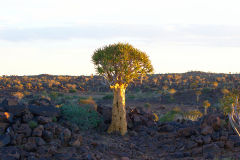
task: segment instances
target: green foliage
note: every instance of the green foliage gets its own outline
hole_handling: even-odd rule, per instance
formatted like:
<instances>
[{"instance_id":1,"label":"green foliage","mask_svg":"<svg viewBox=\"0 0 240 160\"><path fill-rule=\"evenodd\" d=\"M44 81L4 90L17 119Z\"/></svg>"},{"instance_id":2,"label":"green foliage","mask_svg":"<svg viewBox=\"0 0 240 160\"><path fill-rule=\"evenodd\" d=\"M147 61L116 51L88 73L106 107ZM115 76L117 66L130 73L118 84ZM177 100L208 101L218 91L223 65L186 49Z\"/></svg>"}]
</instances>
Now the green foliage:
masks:
<instances>
[{"instance_id":1,"label":"green foliage","mask_svg":"<svg viewBox=\"0 0 240 160\"><path fill-rule=\"evenodd\" d=\"M135 48L131 45L127 43L126 44L122 43L118 43L116 44L108 45L98 49L95 51L92 57L92 60L95 66L96 70L98 74L105 77L111 85L120 84L128 84L134 80L139 78L141 76L147 76L145 75L150 74L153 72L153 68L147 54Z\"/></svg>"},{"instance_id":2,"label":"green foliage","mask_svg":"<svg viewBox=\"0 0 240 160\"><path fill-rule=\"evenodd\" d=\"M176 115L181 114L180 111L174 110L167 112L165 115L160 118L160 122L169 122L174 120Z\"/></svg>"},{"instance_id":3,"label":"green foliage","mask_svg":"<svg viewBox=\"0 0 240 160\"><path fill-rule=\"evenodd\" d=\"M145 103L144 106L146 108L151 108L151 104L149 103Z\"/></svg>"},{"instance_id":4,"label":"green foliage","mask_svg":"<svg viewBox=\"0 0 240 160\"><path fill-rule=\"evenodd\" d=\"M70 88L69 93L76 93L78 91L75 89L71 89Z\"/></svg>"},{"instance_id":5,"label":"green foliage","mask_svg":"<svg viewBox=\"0 0 240 160\"><path fill-rule=\"evenodd\" d=\"M101 99L106 100L112 100L113 98L113 94L109 94L107 95L106 95Z\"/></svg>"},{"instance_id":6,"label":"green foliage","mask_svg":"<svg viewBox=\"0 0 240 160\"><path fill-rule=\"evenodd\" d=\"M37 127L38 123L35 121L29 121L28 123L30 128L33 129Z\"/></svg>"},{"instance_id":7,"label":"green foliage","mask_svg":"<svg viewBox=\"0 0 240 160\"><path fill-rule=\"evenodd\" d=\"M224 114L228 114L228 113L232 112L232 107L235 103L236 99L237 96L239 98L240 93L239 93L240 91L236 90L234 90L234 91L227 94L223 96L223 97L220 101L221 109L223 110Z\"/></svg>"},{"instance_id":8,"label":"green foliage","mask_svg":"<svg viewBox=\"0 0 240 160\"><path fill-rule=\"evenodd\" d=\"M52 121L55 122L57 122L57 118L56 117L52 117Z\"/></svg>"},{"instance_id":9,"label":"green foliage","mask_svg":"<svg viewBox=\"0 0 240 160\"><path fill-rule=\"evenodd\" d=\"M61 108L62 113L64 118L68 120L73 123L77 124L80 128L80 129L85 130L92 129L98 127L98 125L102 122L102 118L100 116L96 111L92 110L90 106L88 105L83 105L79 106L79 105L70 104L68 105L63 105Z\"/></svg>"}]
</instances>

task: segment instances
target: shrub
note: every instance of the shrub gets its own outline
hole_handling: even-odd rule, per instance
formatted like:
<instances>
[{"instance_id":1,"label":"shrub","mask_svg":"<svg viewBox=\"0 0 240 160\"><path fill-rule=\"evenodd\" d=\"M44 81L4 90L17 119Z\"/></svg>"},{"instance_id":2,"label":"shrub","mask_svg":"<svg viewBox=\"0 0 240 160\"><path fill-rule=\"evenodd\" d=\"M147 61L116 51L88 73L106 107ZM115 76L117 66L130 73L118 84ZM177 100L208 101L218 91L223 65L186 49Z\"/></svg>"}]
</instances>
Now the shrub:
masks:
<instances>
[{"instance_id":1,"label":"shrub","mask_svg":"<svg viewBox=\"0 0 240 160\"><path fill-rule=\"evenodd\" d=\"M160 118L160 122L169 122L174 120L176 115L179 114L180 114L180 112L175 110L174 110L167 112L165 115Z\"/></svg>"},{"instance_id":2,"label":"shrub","mask_svg":"<svg viewBox=\"0 0 240 160\"><path fill-rule=\"evenodd\" d=\"M192 110L184 113L184 118L194 121L198 120L198 118L200 118L204 115L198 110Z\"/></svg>"},{"instance_id":3,"label":"shrub","mask_svg":"<svg viewBox=\"0 0 240 160\"><path fill-rule=\"evenodd\" d=\"M29 121L28 123L30 128L33 129L37 127L38 123L35 121Z\"/></svg>"},{"instance_id":4,"label":"shrub","mask_svg":"<svg viewBox=\"0 0 240 160\"><path fill-rule=\"evenodd\" d=\"M113 100L113 94L109 94L107 95L106 95L101 99L106 100Z\"/></svg>"},{"instance_id":5,"label":"shrub","mask_svg":"<svg viewBox=\"0 0 240 160\"><path fill-rule=\"evenodd\" d=\"M78 125L80 129L85 130L96 128L98 127L98 126L102 121L102 119L100 115L95 111L91 109L89 105L80 105L82 106L70 104L68 105L63 105L61 108L63 116L63 117L71 122L76 124Z\"/></svg>"}]
</instances>

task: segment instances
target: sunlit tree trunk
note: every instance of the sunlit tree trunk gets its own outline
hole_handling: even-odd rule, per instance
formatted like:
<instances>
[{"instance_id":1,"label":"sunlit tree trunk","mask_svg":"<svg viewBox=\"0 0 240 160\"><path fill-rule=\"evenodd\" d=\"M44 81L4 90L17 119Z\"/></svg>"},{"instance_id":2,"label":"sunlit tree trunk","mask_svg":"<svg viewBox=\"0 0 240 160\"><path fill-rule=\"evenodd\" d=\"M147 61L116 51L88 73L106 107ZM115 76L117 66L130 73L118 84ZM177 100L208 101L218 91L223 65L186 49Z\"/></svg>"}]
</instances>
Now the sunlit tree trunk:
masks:
<instances>
[{"instance_id":1,"label":"sunlit tree trunk","mask_svg":"<svg viewBox=\"0 0 240 160\"><path fill-rule=\"evenodd\" d=\"M127 122L126 117L125 100L125 93L126 87L123 85L119 86L118 84L110 88L114 89L113 90L114 96L113 102L112 115L112 121L108 129L108 133L116 132L120 132L122 134L120 135L125 135L127 132Z\"/></svg>"}]
</instances>

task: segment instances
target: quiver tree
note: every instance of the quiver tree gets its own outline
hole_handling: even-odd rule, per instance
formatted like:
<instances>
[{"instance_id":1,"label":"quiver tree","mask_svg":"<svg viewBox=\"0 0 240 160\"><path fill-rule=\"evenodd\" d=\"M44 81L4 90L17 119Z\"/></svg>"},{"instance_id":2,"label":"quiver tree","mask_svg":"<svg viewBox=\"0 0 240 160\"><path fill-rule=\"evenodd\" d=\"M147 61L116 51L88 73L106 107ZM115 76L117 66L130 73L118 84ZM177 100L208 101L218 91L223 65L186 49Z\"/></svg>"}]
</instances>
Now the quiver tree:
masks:
<instances>
[{"instance_id":1,"label":"quiver tree","mask_svg":"<svg viewBox=\"0 0 240 160\"><path fill-rule=\"evenodd\" d=\"M108 133L116 132L120 132L122 136L125 135L127 131L127 125L125 103L125 91L129 83L133 82L136 79L140 77L144 77L148 74L150 74L154 71L148 56L143 52L135 48L129 44L117 43L100 48L95 51L92 57L92 60L95 66L97 73L105 78L109 84L111 89L113 90L114 97L113 101L112 116L112 121L108 129Z\"/></svg>"}]
</instances>

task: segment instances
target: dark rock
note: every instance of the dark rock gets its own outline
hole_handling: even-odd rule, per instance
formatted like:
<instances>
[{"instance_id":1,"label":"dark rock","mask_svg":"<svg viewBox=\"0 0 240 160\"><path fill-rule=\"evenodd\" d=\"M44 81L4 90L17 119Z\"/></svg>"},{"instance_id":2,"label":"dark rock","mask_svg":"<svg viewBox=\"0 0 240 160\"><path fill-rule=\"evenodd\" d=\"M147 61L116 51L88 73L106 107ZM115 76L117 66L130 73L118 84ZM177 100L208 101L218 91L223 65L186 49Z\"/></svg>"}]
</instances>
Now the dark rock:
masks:
<instances>
[{"instance_id":1,"label":"dark rock","mask_svg":"<svg viewBox=\"0 0 240 160\"><path fill-rule=\"evenodd\" d=\"M25 144L24 144L23 148L25 148L23 149L29 152L33 152L37 150L37 146L35 142L29 142Z\"/></svg>"},{"instance_id":2,"label":"dark rock","mask_svg":"<svg viewBox=\"0 0 240 160\"><path fill-rule=\"evenodd\" d=\"M43 98L38 98L40 99L35 99L30 101L29 104L30 105L44 106L48 106L52 105L51 101L49 99Z\"/></svg>"},{"instance_id":3,"label":"dark rock","mask_svg":"<svg viewBox=\"0 0 240 160\"><path fill-rule=\"evenodd\" d=\"M206 135L208 136L204 136L203 139L204 144L209 144L211 142L211 138L210 135Z\"/></svg>"},{"instance_id":4,"label":"dark rock","mask_svg":"<svg viewBox=\"0 0 240 160\"><path fill-rule=\"evenodd\" d=\"M0 135L0 147L3 147L9 144L11 140L9 135Z\"/></svg>"},{"instance_id":5,"label":"dark rock","mask_svg":"<svg viewBox=\"0 0 240 160\"><path fill-rule=\"evenodd\" d=\"M176 129L171 125L167 124L165 125L164 125L160 127L159 127L158 131L161 132L172 132Z\"/></svg>"},{"instance_id":6,"label":"dark rock","mask_svg":"<svg viewBox=\"0 0 240 160\"><path fill-rule=\"evenodd\" d=\"M29 105L28 107L31 113L39 116L54 117L59 117L60 115L60 110L52 105L48 106L43 106Z\"/></svg>"},{"instance_id":7,"label":"dark rock","mask_svg":"<svg viewBox=\"0 0 240 160\"><path fill-rule=\"evenodd\" d=\"M15 145L21 145L23 140L25 136L24 134L15 134L13 138L11 143Z\"/></svg>"},{"instance_id":8,"label":"dark rock","mask_svg":"<svg viewBox=\"0 0 240 160\"><path fill-rule=\"evenodd\" d=\"M219 153L220 149L218 146L219 145L213 144L207 144L203 146L203 154L212 153L210 154L215 154Z\"/></svg>"},{"instance_id":9,"label":"dark rock","mask_svg":"<svg viewBox=\"0 0 240 160\"><path fill-rule=\"evenodd\" d=\"M9 98L5 98L2 102L2 105L6 107L7 106L15 106L19 104L18 99L15 97L7 97Z\"/></svg>"},{"instance_id":10,"label":"dark rock","mask_svg":"<svg viewBox=\"0 0 240 160\"><path fill-rule=\"evenodd\" d=\"M234 142L230 141L226 141L225 144L225 148L233 151L234 149Z\"/></svg>"},{"instance_id":11,"label":"dark rock","mask_svg":"<svg viewBox=\"0 0 240 160\"><path fill-rule=\"evenodd\" d=\"M197 136L199 137L195 137L194 140L194 141L200 145L201 145L203 144L203 140L201 136Z\"/></svg>"},{"instance_id":12,"label":"dark rock","mask_svg":"<svg viewBox=\"0 0 240 160\"><path fill-rule=\"evenodd\" d=\"M0 134L4 134L9 125L9 123L6 123L0 122Z\"/></svg>"},{"instance_id":13,"label":"dark rock","mask_svg":"<svg viewBox=\"0 0 240 160\"><path fill-rule=\"evenodd\" d=\"M195 156L193 157L197 156L201 156L203 152L203 148L202 147L199 147L192 149L192 156Z\"/></svg>"},{"instance_id":14,"label":"dark rock","mask_svg":"<svg viewBox=\"0 0 240 160\"><path fill-rule=\"evenodd\" d=\"M28 109L26 110L25 110L22 117L22 121L25 123L27 123L33 119L33 115Z\"/></svg>"},{"instance_id":15,"label":"dark rock","mask_svg":"<svg viewBox=\"0 0 240 160\"><path fill-rule=\"evenodd\" d=\"M71 141L69 142L70 146L75 147L80 147L80 146L82 143L82 136L78 134L73 134L71 138Z\"/></svg>"},{"instance_id":16,"label":"dark rock","mask_svg":"<svg viewBox=\"0 0 240 160\"><path fill-rule=\"evenodd\" d=\"M42 137L45 141L49 142L53 139L53 135L52 132L45 130L44 129Z\"/></svg>"},{"instance_id":17,"label":"dark rock","mask_svg":"<svg viewBox=\"0 0 240 160\"><path fill-rule=\"evenodd\" d=\"M190 137L191 135L196 134L196 130L191 127L187 128L182 128L178 130L178 136L186 137Z\"/></svg>"},{"instance_id":18,"label":"dark rock","mask_svg":"<svg viewBox=\"0 0 240 160\"><path fill-rule=\"evenodd\" d=\"M65 144L70 141L71 137L71 131L68 129L66 127L60 135L60 138L62 142L62 144Z\"/></svg>"},{"instance_id":19,"label":"dark rock","mask_svg":"<svg viewBox=\"0 0 240 160\"><path fill-rule=\"evenodd\" d=\"M46 142L40 137L36 137L36 143L38 146L42 146L46 144Z\"/></svg>"},{"instance_id":20,"label":"dark rock","mask_svg":"<svg viewBox=\"0 0 240 160\"><path fill-rule=\"evenodd\" d=\"M221 127L221 115L219 114L210 114L206 116L203 121L202 126L206 126L207 125L211 127L216 131L220 129Z\"/></svg>"},{"instance_id":21,"label":"dark rock","mask_svg":"<svg viewBox=\"0 0 240 160\"><path fill-rule=\"evenodd\" d=\"M18 160L20 157L20 152L18 148L13 146L8 146L10 147L1 147L0 150L0 159L3 160L12 160L10 159Z\"/></svg>"},{"instance_id":22,"label":"dark rock","mask_svg":"<svg viewBox=\"0 0 240 160\"><path fill-rule=\"evenodd\" d=\"M32 136L41 137L44 129L45 128L41 125L40 125L35 128L34 129L32 133Z\"/></svg>"},{"instance_id":23,"label":"dark rock","mask_svg":"<svg viewBox=\"0 0 240 160\"><path fill-rule=\"evenodd\" d=\"M218 142L214 143L218 145L219 146L217 147L224 148L225 144L223 143L225 142L219 141Z\"/></svg>"},{"instance_id":24,"label":"dark rock","mask_svg":"<svg viewBox=\"0 0 240 160\"><path fill-rule=\"evenodd\" d=\"M189 141L186 146L187 149L191 149L197 147L199 145L197 143L193 141Z\"/></svg>"},{"instance_id":25,"label":"dark rock","mask_svg":"<svg viewBox=\"0 0 240 160\"><path fill-rule=\"evenodd\" d=\"M22 124L18 127L17 125L14 125L13 130L14 128L14 132L16 132L16 133L25 135L25 137L27 137L31 136L32 131L28 124Z\"/></svg>"},{"instance_id":26,"label":"dark rock","mask_svg":"<svg viewBox=\"0 0 240 160\"><path fill-rule=\"evenodd\" d=\"M219 132L214 132L211 136L213 141L219 141L220 137L220 136Z\"/></svg>"},{"instance_id":27,"label":"dark rock","mask_svg":"<svg viewBox=\"0 0 240 160\"><path fill-rule=\"evenodd\" d=\"M7 106L5 107L7 112L9 112L13 114L15 116L21 116L27 109L27 107L23 105L14 105L12 106Z\"/></svg>"},{"instance_id":28,"label":"dark rock","mask_svg":"<svg viewBox=\"0 0 240 160\"><path fill-rule=\"evenodd\" d=\"M37 116L38 123L41 124L46 124L52 122L52 118L50 117L39 116L38 118Z\"/></svg>"},{"instance_id":29,"label":"dark rock","mask_svg":"<svg viewBox=\"0 0 240 160\"><path fill-rule=\"evenodd\" d=\"M213 132L213 128L209 126L204 126L206 127L202 128L201 133L202 135L206 135L214 133Z\"/></svg>"}]
</instances>

